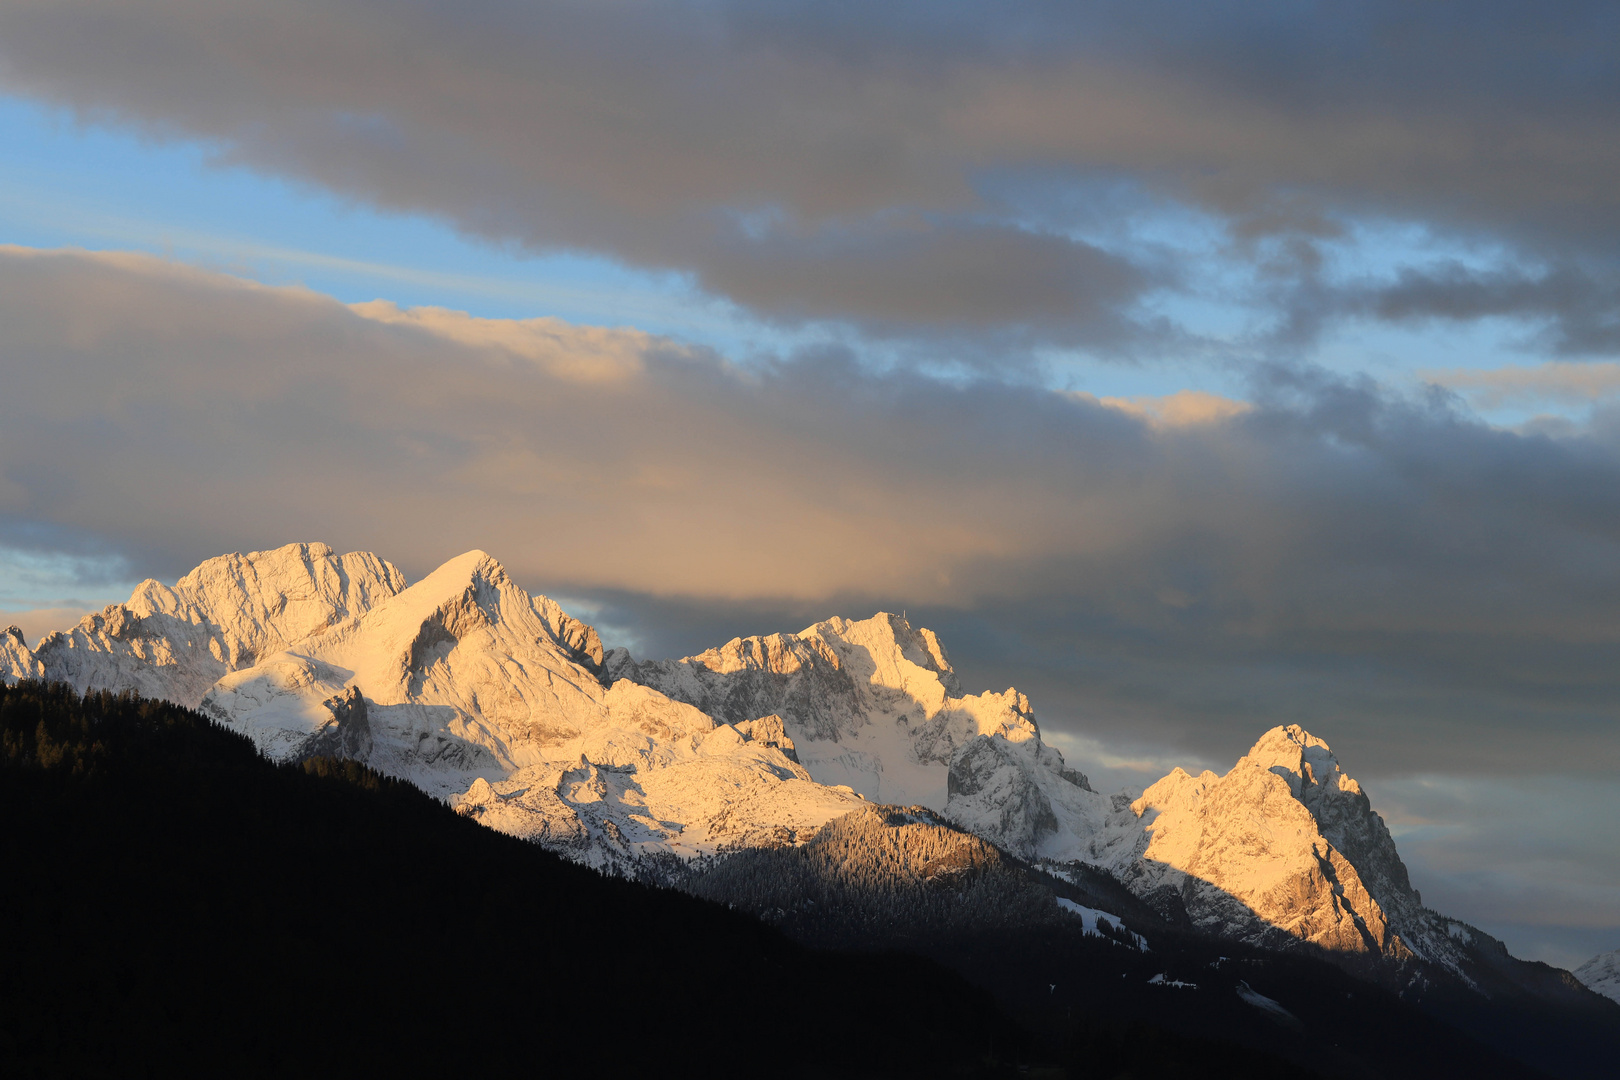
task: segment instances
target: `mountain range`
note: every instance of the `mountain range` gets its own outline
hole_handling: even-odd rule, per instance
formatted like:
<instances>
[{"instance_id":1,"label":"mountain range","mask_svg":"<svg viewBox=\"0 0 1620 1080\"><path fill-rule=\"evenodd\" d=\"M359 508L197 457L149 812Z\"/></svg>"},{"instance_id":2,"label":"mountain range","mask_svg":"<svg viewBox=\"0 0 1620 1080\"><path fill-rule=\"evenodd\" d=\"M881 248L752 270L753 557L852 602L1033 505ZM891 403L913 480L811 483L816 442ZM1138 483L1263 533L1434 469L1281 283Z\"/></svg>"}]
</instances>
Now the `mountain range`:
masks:
<instances>
[{"instance_id":1,"label":"mountain range","mask_svg":"<svg viewBox=\"0 0 1620 1080\"><path fill-rule=\"evenodd\" d=\"M529 596L490 555L473 550L413 583L380 556L298 544L208 560L171 586L147 580L129 598L29 647L16 629L0 634L0 675L65 683L77 691L132 692L195 709L250 739L271 760L348 759L415 785L477 821L603 871L666 884L700 881L734 857L849 839L852 822L873 808L910 808L892 821L957 829L1056 884L1108 881L1108 888L1045 900L1049 916L1131 923L1151 937L1150 923L1268 949L1318 954L1414 998L1440 983L1486 996L1528 988L1546 997L1588 994L1572 977L1512 959L1499 940L1423 906L1382 818L1324 741L1294 725L1266 730L1226 775L1175 770L1141 792L1100 793L1042 737L1031 700L1016 690L966 694L937 635L893 614L821 621L797 633L741 638L685 659L637 660L622 648L605 652L596 631L544 596ZM1600 993L1616 994L1613 956L1587 982Z\"/></svg>"}]
</instances>

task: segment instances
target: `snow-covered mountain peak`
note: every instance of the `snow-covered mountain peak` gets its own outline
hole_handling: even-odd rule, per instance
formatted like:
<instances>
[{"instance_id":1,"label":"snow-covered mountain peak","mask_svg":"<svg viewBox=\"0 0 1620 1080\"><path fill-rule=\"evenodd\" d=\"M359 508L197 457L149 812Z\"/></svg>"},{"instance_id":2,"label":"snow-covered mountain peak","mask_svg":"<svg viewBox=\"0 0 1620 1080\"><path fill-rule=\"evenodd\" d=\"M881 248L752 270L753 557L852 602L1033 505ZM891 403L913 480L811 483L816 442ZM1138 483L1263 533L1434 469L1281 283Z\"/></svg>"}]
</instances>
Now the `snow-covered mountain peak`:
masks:
<instances>
[{"instance_id":1,"label":"snow-covered mountain peak","mask_svg":"<svg viewBox=\"0 0 1620 1080\"><path fill-rule=\"evenodd\" d=\"M1360 793L1359 785L1343 773L1338 760L1325 741L1314 736L1297 725L1275 727L1262 735L1238 764L1263 769L1281 777L1295 797L1310 802L1323 791L1342 791Z\"/></svg>"},{"instance_id":2,"label":"snow-covered mountain peak","mask_svg":"<svg viewBox=\"0 0 1620 1080\"><path fill-rule=\"evenodd\" d=\"M919 700L963 696L960 683L937 636L931 629L913 627L903 615L880 612L868 619L857 621L837 617L814 624L794 636L802 640L836 642L850 647L841 651L853 675L869 683L910 693Z\"/></svg>"},{"instance_id":3,"label":"snow-covered mountain peak","mask_svg":"<svg viewBox=\"0 0 1620 1080\"><path fill-rule=\"evenodd\" d=\"M449 800L464 814L599 865L646 868L642 856L706 856L742 847L796 843L866 801L927 807L1019 857L1101 866L1169 917L1260 944L1313 946L1403 963L1414 954L1462 973L1464 952L1484 937L1423 909L1384 823L1326 743L1295 724L1271 729L1224 776L1173 771L1134 799L1099 794L1041 738L1031 703L1015 689L966 695L937 635L891 613L818 621L799 633L740 638L685 659L638 662L622 649L604 656L596 631L544 596L530 595L486 552L473 550L450 560L411 586L394 566L369 553L339 555L320 543L210 559L171 586L145 581L125 605L113 605L30 652L19 631L0 632L0 676L61 679L81 690L130 690L202 709L280 759L317 754L355 758Z\"/></svg>"},{"instance_id":4,"label":"snow-covered mountain peak","mask_svg":"<svg viewBox=\"0 0 1620 1080\"><path fill-rule=\"evenodd\" d=\"M609 654L604 667L610 677L632 679L735 725L772 714L779 716L803 763L821 783L846 786L880 802L946 807L950 761L965 743L983 734L1019 743L1040 737L1028 699L1011 689L1001 694L964 695L938 637L889 612L862 620L835 618L816 623L799 633L738 638L703 653L678 660L638 662L622 649Z\"/></svg>"},{"instance_id":5,"label":"snow-covered mountain peak","mask_svg":"<svg viewBox=\"0 0 1620 1080\"><path fill-rule=\"evenodd\" d=\"M834 618L813 624L799 633L734 639L723 646L684 659L638 662L622 649L609 654L605 666L610 677L632 679L735 725L775 713L810 776L824 785L848 788L880 803L930 806L1013 852L1027 856L1054 847L1070 848L1099 824L1109 801L1091 791L1085 777L1066 766L1060 752L1042 743L1030 700L1015 689L965 695L941 642L931 630L913 627L902 615L881 612L865 620Z\"/></svg>"},{"instance_id":6,"label":"snow-covered mountain peak","mask_svg":"<svg viewBox=\"0 0 1620 1080\"><path fill-rule=\"evenodd\" d=\"M1292 938L1336 952L1370 954L1397 962L1411 955L1419 942L1436 962L1452 952L1443 945L1446 934L1422 908L1385 825L1358 784L1345 775L1327 743L1294 724L1270 729L1223 777L1207 771L1195 777L1178 768L1146 790L1130 807L1141 831L1133 834L1130 822L1109 827L1138 837L1134 849L1118 841L1092 849L1140 894L1170 911L1182 909L1197 926L1220 927L1260 944L1280 945Z\"/></svg>"},{"instance_id":7,"label":"snow-covered mountain peak","mask_svg":"<svg viewBox=\"0 0 1620 1080\"><path fill-rule=\"evenodd\" d=\"M372 554L361 552L339 555L323 543L301 543L261 552L227 554L206 561L170 587L149 579L136 588L125 608L139 619L162 613L195 624L213 624L242 644L249 655L260 655L317 633L405 589L405 576L393 565ZM232 657L232 666L241 666L241 659Z\"/></svg>"},{"instance_id":8,"label":"snow-covered mountain peak","mask_svg":"<svg viewBox=\"0 0 1620 1080\"><path fill-rule=\"evenodd\" d=\"M71 630L46 636L32 655L39 676L72 684L78 690L131 690L196 708L217 680L337 627L406 587L400 570L369 552L337 555L325 544L294 544L268 551L229 554L206 561L171 586L149 579L136 588L129 601L87 616ZM12 661L13 672L21 675L22 657Z\"/></svg>"},{"instance_id":9,"label":"snow-covered mountain peak","mask_svg":"<svg viewBox=\"0 0 1620 1080\"><path fill-rule=\"evenodd\" d=\"M1620 949L1595 956L1574 970L1575 977L1588 988L1616 1001L1620 1001Z\"/></svg>"}]
</instances>

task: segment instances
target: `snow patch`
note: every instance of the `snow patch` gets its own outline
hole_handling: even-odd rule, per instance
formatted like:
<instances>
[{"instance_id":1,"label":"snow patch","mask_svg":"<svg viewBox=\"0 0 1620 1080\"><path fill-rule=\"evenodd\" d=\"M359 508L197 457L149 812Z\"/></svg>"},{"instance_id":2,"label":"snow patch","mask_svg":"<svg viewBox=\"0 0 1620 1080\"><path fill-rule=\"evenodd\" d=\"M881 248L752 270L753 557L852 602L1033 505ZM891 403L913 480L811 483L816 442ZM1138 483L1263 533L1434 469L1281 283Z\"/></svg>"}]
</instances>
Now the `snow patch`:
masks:
<instances>
[{"instance_id":1,"label":"snow patch","mask_svg":"<svg viewBox=\"0 0 1620 1080\"><path fill-rule=\"evenodd\" d=\"M1141 951L1150 951L1145 939L1140 935L1128 930L1118 916L1106 912L1081 905L1068 899L1059 897L1056 902L1060 909L1082 919L1083 934L1102 937L1112 941L1117 941L1117 937L1103 932L1105 928L1114 934L1124 936Z\"/></svg>"}]
</instances>

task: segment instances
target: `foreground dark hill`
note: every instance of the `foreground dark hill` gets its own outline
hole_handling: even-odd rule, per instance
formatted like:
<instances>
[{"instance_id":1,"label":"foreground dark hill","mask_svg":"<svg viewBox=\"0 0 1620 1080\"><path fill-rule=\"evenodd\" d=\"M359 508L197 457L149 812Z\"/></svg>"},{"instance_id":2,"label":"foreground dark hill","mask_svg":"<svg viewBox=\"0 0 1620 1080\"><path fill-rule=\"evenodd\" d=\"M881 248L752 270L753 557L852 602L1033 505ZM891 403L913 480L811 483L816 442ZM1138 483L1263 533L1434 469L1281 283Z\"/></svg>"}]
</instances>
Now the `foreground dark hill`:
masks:
<instances>
[{"instance_id":1,"label":"foreground dark hill","mask_svg":"<svg viewBox=\"0 0 1620 1080\"><path fill-rule=\"evenodd\" d=\"M0 874L4 984L0 994L0 1073L123 1076L197 1071L233 1076L439 1072L480 1075L495 1067L545 1072L569 1064L677 1066L688 1061L722 1073L972 1073L987 1043L967 1040L960 1017L1003 1026L985 996L924 961L890 956L840 956L803 949L753 920L715 905L603 876L465 820L416 790L349 763L269 764L244 740L177 706L25 685L0 688L4 875Z\"/></svg>"},{"instance_id":2,"label":"foreground dark hill","mask_svg":"<svg viewBox=\"0 0 1620 1080\"><path fill-rule=\"evenodd\" d=\"M1074 1065L1070 1076L1148 1076L1197 1068L1202 1076L1307 1077L1315 1074L1229 1043L1178 1036L1155 1024L1089 1023L1031 1034L1009 1020L988 994L925 959L887 953L829 953L801 946L752 918L699 899L603 876L462 818L418 791L349 762L272 766L245 740L178 706L27 683L0 687L0 1032L0 1072L7 1076L294 1075L557 1073L701 1070L705 1075L798 1076L1004 1075L1032 1057Z\"/></svg>"}]
</instances>

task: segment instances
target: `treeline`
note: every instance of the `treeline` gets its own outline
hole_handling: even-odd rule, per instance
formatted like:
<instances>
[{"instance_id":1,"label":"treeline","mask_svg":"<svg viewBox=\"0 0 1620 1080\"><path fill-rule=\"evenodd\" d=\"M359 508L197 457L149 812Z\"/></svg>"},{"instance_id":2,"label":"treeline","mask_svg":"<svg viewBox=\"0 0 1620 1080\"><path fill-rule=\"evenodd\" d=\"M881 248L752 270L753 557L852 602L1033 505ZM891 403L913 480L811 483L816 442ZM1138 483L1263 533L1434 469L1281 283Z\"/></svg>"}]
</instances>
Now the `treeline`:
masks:
<instances>
[{"instance_id":1,"label":"treeline","mask_svg":"<svg viewBox=\"0 0 1620 1080\"><path fill-rule=\"evenodd\" d=\"M592 1071L614 1074L698 1066L710 1075L999 1075L980 1041L966 1045L956 1018L965 1001L1008 1058L1024 1037L983 992L933 964L907 956L838 956L807 950L748 917L684 895L607 878L464 819L417 790L350 762L268 763L245 740L194 712L158 702L25 683L0 687L0 1074L8 1076L277 1076ZM850 997L850 985L867 987L872 999Z\"/></svg>"},{"instance_id":2,"label":"treeline","mask_svg":"<svg viewBox=\"0 0 1620 1080\"><path fill-rule=\"evenodd\" d=\"M756 914L799 940L827 947L908 950L935 959L995 993L1005 1009L1062 1040L1050 1054L1066 1062L1074 1076L1147 1077L1182 1075L1302 1080L1314 1076L1430 1078L1434 1076L1535 1077L1536 1070L1490 1052L1390 995L1319 959L1265 952L1209 938L1165 921L1103 871L1077 865L1068 868L1069 881L1033 871L992 845L919 807L869 806L828 823L804 846L742 851L688 867L678 887ZM1147 952L1118 936L1085 935L1081 920L1058 909L1055 895L1124 915L1151 943ZM1295 1015L1285 1021L1248 1005L1237 991L1240 985L1283 1001Z\"/></svg>"},{"instance_id":3,"label":"treeline","mask_svg":"<svg viewBox=\"0 0 1620 1080\"><path fill-rule=\"evenodd\" d=\"M1023 867L986 841L942 823L923 808L866 807L828 823L804 846L742 851L694 867L679 885L688 892L750 911L802 941L837 947L903 946L947 934L1037 926L1071 918L1059 912L1050 890L1032 882Z\"/></svg>"},{"instance_id":4,"label":"treeline","mask_svg":"<svg viewBox=\"0 0 1620 1080\"><path fill-rule=\"evenodd\" d=\"M242 737L174 705L25 683L0 690L0 1074L6 1077L225 1075L236 1077L580 1072L623 1074L699 1071L708 1076L887 1076L1017 1075L1022 1063L1077 1077L1524 1076L1328 966L1287 958L1211 967L1228 946L1160 935L1151 954L1081 935L1013 859L920 813L873 808L837 823L804 848L737 855L701 870L690 889L726 904L606 877L464 819L423 793L349 761L271 765ZM1239 977L1295 1010L1303 1028L1282 1030L1231 993ZM866 951L833 953L805 947L727 904L782 910L778 923L812 941L865 943ZM1156 972L1201 984L1198 991L1163 989L1148 982Z\"/></svg>"}]
</instances>

